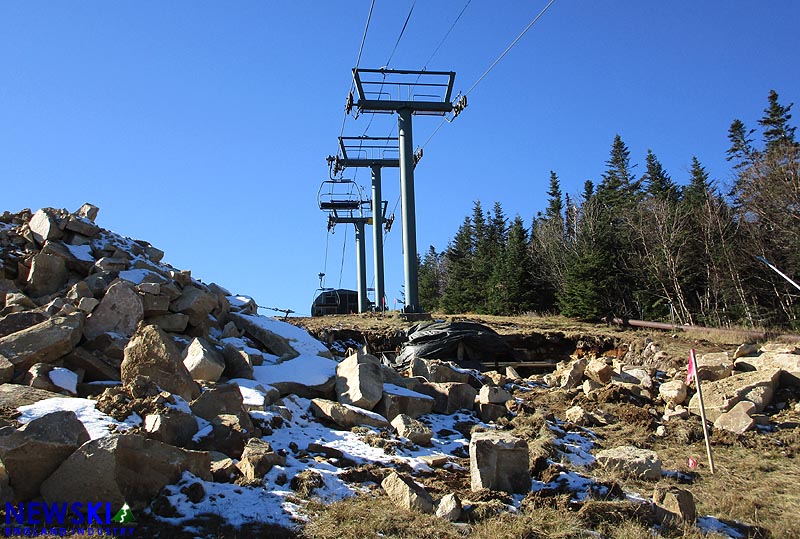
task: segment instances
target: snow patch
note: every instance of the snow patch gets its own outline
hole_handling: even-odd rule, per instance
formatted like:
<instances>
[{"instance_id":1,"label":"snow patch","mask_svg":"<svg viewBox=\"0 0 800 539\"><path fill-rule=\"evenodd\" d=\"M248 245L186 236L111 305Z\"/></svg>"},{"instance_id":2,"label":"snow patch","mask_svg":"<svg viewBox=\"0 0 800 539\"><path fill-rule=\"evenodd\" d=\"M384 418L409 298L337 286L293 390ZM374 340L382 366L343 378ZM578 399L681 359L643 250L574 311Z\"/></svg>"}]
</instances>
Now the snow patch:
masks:
<instances>
[{"instance_id":1,"label":"snow patch","mask_svg":"<svg viewBox=\"0 0 800 539\"><path fill-rule=\"evenodd\" d=\"M113 424L116 432L124 431L141 424L141 418L135 414L122 422L118 421L96 409L96 402L88 399L64 397L66 398L53 398L42 400L30 405L21 406L16 409L22 414L18 419L21 423L26 424L33 420L54 412L67 410L75 412L78 418L83 424L92 440L105 437L111 434L109 429Z\"/></svg>"}]
</instances>

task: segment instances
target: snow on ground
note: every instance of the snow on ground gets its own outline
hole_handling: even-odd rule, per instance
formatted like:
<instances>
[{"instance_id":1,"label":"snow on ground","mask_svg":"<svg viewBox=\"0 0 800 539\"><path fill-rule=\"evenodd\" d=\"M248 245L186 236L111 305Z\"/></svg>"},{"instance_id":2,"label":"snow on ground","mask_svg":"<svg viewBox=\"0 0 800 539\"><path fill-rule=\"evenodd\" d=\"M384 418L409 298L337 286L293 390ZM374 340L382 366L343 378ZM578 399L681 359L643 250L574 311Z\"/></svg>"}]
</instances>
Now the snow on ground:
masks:
<instances>
[{"instance_id":1,"label":"snow on ground","mask_svg":"<svg viewBox=\"0 0 800 539\"><path fill-rule=\"evenodd\" d=\"M91 245L73 245L65 243L63 244L75 258L81 261L90 262L94 263L95 259L92 253Z\"/></svg>"},{"instance_id":2,"label":"snow on ground","mask_svg":"<svg viewBox=\"0 0 800 539\"><path fill-rule=\"evenodd\" d=\"M333 360L316 355L302 355L293 359L278 364L253 367L254 379L261 384L271 385L281 382L292 382L309 386L314 386L323 384L335 375L337 362Z\"/></svg>"},{"instance_id":3,"label":"snow on ground","mask_svg":"<svg viewBox=\"0 0 800 539\"><path fill-rule=\"evenodd\" d=\"M53 384L66 390L73 394L77 394L78 375L70 370L61 367L57 367L50 371L48 375Z\"/></svg>"},{"instance_id":4,"label":"snow on ground","mask_svg":"<svg viewBox=\"0 0 800 539\"><path fill-rule=\"evenodd\" d=\"M384 383L383 388L383 392L388 394L407 397L412 397L417 399L430 400L434 400L433 397L416 392L403 387L388 383Z\"/></svg>"},{"instance_id":5,"label":"snow on ground","mask_svg":"<svg viewBox=\"0 0 800 539\"><path fill-rule=\"evenodd\" d=\"M565 460L573 465L586 467L592 465L596 460L591 451L596 445L593 439L597 437L590 429L581 429L581 432L571 431L564 430L561 426L561 422L553 423L548 421L548 428L555 433L556 437L553 442L563 460Z\"/></svg>"},{"instance_id":6,"label":"snow on ground","mask_svg":"<svg viewBox=\"0 0 800 539\"><path fill-rule=\"evenodd\" d=\"M264 329L286 339L289 343L301 356L306 355L322 355L328 357L330 354L329 350L319 341L314 338L305 330L288 323L275 319L277 318L258 315L246 315L241 313L237 315L242 317Z\"/></svg>"},{"instance_id":7,"label":"snow on ground","mask_svg":"<svg viewBox=\"0 0 800 539\"><path fill-rule=\"evenodd\" d=\"M119 278L129 282L135 285L141 284L149 276L154 276L154 282L162 283L165 282L164 277L153 271L145 269L134 269L130 270L119 271Z\"/></svg>"},{"instance_id":8,"label":"snow on ground","mask_svg":"<svg viewBox=\"0 0 800 539\"><path fill-rule=\"evenodd\" d=\"M64 398L53 398L42 400L30 405L20 406L17 410L22 414L18 419L21 423L26 424L33 420L53 412L68 410L75 412L78 418L83 424L92 439L102 438L110 434L109 428L114 424L116 432L124 431L142 423L141 418L135 414L122 423L95 409L95 401L87 399L66 397Z\"/></svg>"},{"instance_id":9,"label":"snow on ground","mask_svg":"<svg viewBox=\"0 0 800 539\"><path fill-rule=\"evenodd\" d=\"M715 533L728 536L733 539L743 539L747 536L736 528L713 516L706 516L697 518L696 527L706 533Z\"/></svg>"}]
</instances>

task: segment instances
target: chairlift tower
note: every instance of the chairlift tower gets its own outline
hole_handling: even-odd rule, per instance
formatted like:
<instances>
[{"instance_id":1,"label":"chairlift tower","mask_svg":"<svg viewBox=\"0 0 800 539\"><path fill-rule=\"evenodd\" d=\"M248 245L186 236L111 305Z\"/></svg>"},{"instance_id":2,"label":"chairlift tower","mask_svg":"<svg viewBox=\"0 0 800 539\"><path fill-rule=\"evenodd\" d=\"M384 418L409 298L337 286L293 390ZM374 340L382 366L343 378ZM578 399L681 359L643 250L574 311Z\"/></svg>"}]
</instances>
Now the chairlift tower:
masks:
<instances>
[{"instance_id":1,"label":"chairlift tower","mask_svg":"<svg viewBox=\"0 0 800 539\"><path fill-rule=\"evenodd\" d=\"M352 179L331 179L323 182L318 193L318 204L320 209L328 213L328 229L331 230L336 224L341 223L347 224L352 223L355 227L358 309L360 313L369 311L369 301L367 295L366 262L365 247L365 225L371 221L371 217L365 216L362 208L369 205L369 201L363 200L360 188Z\"/></svg>"},{"instance_id":2,"label":"chairlift tower","mask_svg":"<svg viewBox=\"0 0 800 539\"><path fill-rule=\"evenodd\" d=\"M353 73L354 84L358 95L358 101L354 103L359 113L398 113L398 137L403 251L404 259L405 297L404 311L408 313L422 312L419 304L414 181L414 169L415 161L413 141L412 115L431 115L442 116L454 110L451 101L455 72L446 72L354 68Z\"/></svg>"},{"instance_id":3,"label":"chairlift tower","mask_svg":"<svg viewBox=\"0 0 800 539\"><path fill-rule=\"evenodd\" d=\"M363 136L359 137L339 137L340 156L334 158L334 169L338 171L350 167L369 167L371 171L372 188L371 197L373 236L375 287L375 310L384 311L386 307L384 302L386 298L385 292L383 235L383 227L386 217L387 202L382 200L381 177L382 168L387 167L399 168L400 161L398 155L398 137L372 137Z\"/></svg>"}]
</instances>

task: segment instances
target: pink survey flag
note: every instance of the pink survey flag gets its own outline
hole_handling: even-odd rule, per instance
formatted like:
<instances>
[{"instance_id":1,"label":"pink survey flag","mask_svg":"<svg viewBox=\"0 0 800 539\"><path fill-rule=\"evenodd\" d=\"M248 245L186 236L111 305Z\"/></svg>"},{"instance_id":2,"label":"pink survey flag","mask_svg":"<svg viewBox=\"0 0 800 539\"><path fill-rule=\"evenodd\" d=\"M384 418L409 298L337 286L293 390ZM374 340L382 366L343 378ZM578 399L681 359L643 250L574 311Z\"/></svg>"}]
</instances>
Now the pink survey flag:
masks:
<instances>
[{"instance_id":1,"label":"pink survey flag","mask_svg":"<svg viewBox=\"0 0 800 539\"><path fill-rule=\"evenodd\" d=\"M688 372L687 371L686 385L689 385L696 374L695 370L696 364L695 352L694 349L690 349L689 355Z\"/></svg>"}]
</instances>

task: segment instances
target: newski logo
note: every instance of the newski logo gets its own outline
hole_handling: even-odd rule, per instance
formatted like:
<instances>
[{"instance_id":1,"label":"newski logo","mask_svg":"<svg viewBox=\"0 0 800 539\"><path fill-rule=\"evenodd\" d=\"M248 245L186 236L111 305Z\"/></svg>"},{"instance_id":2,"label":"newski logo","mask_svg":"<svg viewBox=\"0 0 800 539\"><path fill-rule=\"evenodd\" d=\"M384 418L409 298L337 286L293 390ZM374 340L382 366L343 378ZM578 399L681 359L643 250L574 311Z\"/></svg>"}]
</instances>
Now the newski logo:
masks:
<instances>
[{"instance_id":1,"label":"newski logo","mask_svg":"<svg viewBox=\"0 0 800 539\"><path fill-rule=\"evenodd\" d=\"M25 537L42 535L133 536L133 528L121 526L135 522L132 511L126 502L118 511L114 511L110 502L83 502L61 503L28 502L15 505L6 502L5 537Z\"/></svg>"}]
</instances>

